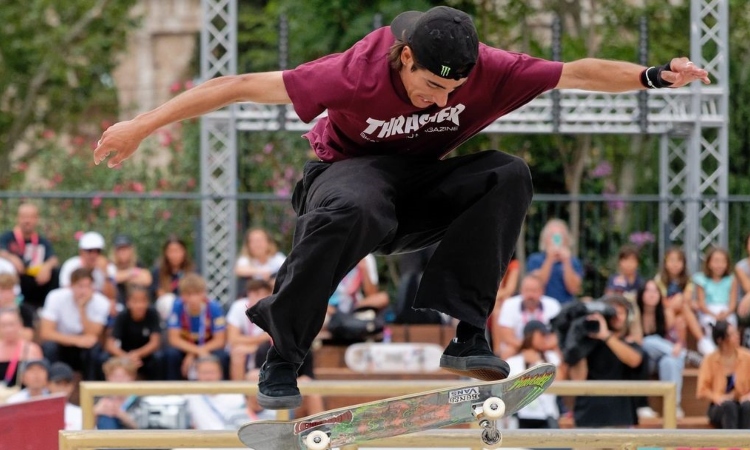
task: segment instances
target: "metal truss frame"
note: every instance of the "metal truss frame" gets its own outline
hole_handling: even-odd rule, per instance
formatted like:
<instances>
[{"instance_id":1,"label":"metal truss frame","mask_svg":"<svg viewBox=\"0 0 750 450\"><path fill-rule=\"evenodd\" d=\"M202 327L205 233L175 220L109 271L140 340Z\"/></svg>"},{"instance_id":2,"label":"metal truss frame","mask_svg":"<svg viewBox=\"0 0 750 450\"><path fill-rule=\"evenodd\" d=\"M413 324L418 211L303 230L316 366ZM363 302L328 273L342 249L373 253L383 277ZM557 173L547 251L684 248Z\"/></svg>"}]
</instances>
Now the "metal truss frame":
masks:
<instances>
[{"instance_id":1,"label":"metal truss frame","mask_svg":"<svg viewBox=\"0 0 750 450\"><path fill-rule=\"evenodd\" d=\"M691 60L708 70L713 84L706 87L696 82L687 89L648 91L644 102L642 94L632 93L614 95L571 90L547 93L487 127L483 132L492 133L636 134L643 133L660 135L660 194L665 200L660 209L660 241L662 254L667 243L682 243L688 255L688 265L692 272L697 268L702 250L713 244L727 245L727 203L721 201L728 193L728 0L691 0ZM311 126L300 121L291 107L243 103L205 116L201 123L201 141L202 193L215 196L203 203L202 268L209 281L211 294L219 298L234 298L235 288L233 269L237 234L236 203L231 198L236 192L236 132L270 130L305 131ZM203 80L236 72L236 0L202 0L204 11L201 62Z\"/></svg>"}]
</instances>

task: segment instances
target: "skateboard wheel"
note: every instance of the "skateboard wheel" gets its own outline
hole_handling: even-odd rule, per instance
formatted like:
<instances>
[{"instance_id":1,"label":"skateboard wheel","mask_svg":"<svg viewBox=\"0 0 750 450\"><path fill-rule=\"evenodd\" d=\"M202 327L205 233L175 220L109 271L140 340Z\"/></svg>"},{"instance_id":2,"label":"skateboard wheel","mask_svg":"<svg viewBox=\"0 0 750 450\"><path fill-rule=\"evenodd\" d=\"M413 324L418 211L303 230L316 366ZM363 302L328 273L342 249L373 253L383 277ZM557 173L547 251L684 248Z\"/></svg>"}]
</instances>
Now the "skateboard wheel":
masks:
<instances>
[{"instance_id":1,"label":"skateboard wheel","mask_svg":"<svg viewBox=\"0 0 750 450\"><path fill-rule=\"evenodd\" d=\"M305 439L305 443L306 447L310 450L325 450L329 448L330 440L329 436L324 432L319 430L315 430L308 434Z\"/></svg>"},{"instance_id":2,"label":"skateboard wheel","mask_svg":"<svg viewBox=\"0 0 750 450\"><path fill-rule=\"evenodd\" d=\"M502 435L500 431L496 429L483 429L482 432L481 437L483 444L484 444L493 448L497 448L502 440Z\"/></svg>"},{"instance_id":3,"label":"skateboard wheel","mask_svg":"<svg viewBox=\"0 0 750 450\"><path fill-rule=\"evenodd\" d=\"M495 420L503 417L506 409L504 401L496 397L489 397L483 404L483 413L486 418Z\"/></svg>"}]
</instances>

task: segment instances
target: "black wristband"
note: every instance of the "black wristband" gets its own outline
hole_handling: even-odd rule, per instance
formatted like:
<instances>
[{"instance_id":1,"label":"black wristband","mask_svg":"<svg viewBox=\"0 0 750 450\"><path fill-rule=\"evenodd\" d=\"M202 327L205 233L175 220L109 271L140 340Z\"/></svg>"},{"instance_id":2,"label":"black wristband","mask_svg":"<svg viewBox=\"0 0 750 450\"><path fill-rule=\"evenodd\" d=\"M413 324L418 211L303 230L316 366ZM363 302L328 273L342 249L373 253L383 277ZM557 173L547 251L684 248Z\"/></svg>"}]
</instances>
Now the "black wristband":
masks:
<instances>
[{"instance_id":1,"label":"black wristband","mask_svg":"<svg viewBox=\"0 0 750 450\"><path fill-rule=\"evenodd\" d=\"M668 63L662 66L653 66L646 69L641 73L640 80L643 86L650 89L665 88L670 86L673 84L663 79L661 75L662 71L671 71L671 64Z\"/></svg>"}]
</instances>

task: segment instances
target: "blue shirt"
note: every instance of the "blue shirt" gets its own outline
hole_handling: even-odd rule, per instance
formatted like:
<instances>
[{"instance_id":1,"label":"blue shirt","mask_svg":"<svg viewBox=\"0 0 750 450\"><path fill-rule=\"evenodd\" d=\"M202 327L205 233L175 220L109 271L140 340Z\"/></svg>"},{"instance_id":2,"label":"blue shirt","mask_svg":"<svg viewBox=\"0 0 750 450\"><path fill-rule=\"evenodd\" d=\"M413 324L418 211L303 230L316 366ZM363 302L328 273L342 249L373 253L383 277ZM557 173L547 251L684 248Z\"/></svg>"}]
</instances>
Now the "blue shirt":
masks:
<instances>
[{"instance_id":1,"label":"blue shirt","mask_svg":"<svg viewBox=\"0 0 750 450\"><path fill-rule=\"evenodd\" d=\"M202 345L207 342L217 333L225 330L226 326L226 321L221 307L219 303L215 301L208 301L203 307L199 315L192 315L187 312L182 299L178 297L174 303L172 312L168 320L168 329L177 329L181 331L181 336L185 339L197 345Z\"/></svg>"},{"instance_id":2,"label":"blue shirt","mask_svg":"<svg viewBox=\"0 0 750 450\"><path fill-rule=\"evenodd\" d=\"M733 275L726 276L717 281L709 278L703 273L696 273L693 277L693 282L697 285L703 288L705 296L705 301L706 305L728 306L730 304L731 288L733 280Z\"/></svg>"},{"instance_id":3,"label":"blue shirt","mask_svg":"<svg viewBox=\"0 0 750 450\"><path fill-rule=\"evenodd\" d=\"M553 264L551 269L550 276L545 289L545 295L556 299L562 304L575 300L575 296L566 289L563 276L563 263L558 261ZM538 252L530 255L527 260L526 269L528 274L538 269L542 266L546 256L545 252ZM583 277L583 267L581 261L575 257L571 257L571 264L574 270L579 276Z\"/></svg>"}]
</instances>

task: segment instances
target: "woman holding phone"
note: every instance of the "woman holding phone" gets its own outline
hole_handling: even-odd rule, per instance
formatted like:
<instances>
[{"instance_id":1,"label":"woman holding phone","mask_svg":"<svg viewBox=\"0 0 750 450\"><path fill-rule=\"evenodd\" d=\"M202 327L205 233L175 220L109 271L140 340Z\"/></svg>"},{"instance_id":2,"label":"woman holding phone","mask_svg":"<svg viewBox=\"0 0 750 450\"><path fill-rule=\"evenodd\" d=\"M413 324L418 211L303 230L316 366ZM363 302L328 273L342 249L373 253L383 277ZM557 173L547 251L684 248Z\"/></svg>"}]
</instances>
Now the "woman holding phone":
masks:
<instances>
[{"instance_id":1,"label":"woman holding phone","mask_svg":"<svg viewBox=\"0 0 750 450\"><path fill-rule=\"evenodd\" d=\"M526 267L527 273L532 273L539 277L545 284L545 295L555 298L562 304L572 301L580 292L582 283L583 269L581 261L571 253L571 239L567 224L559 219L550 219L543 229L540 238L540 251L532 254L528 257Z\"/></svg>"}]
</instances>

